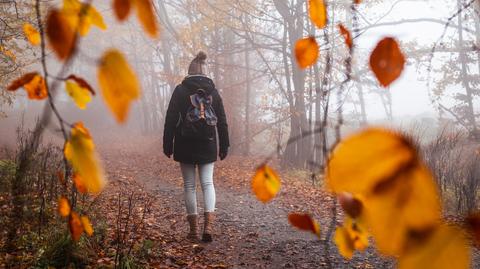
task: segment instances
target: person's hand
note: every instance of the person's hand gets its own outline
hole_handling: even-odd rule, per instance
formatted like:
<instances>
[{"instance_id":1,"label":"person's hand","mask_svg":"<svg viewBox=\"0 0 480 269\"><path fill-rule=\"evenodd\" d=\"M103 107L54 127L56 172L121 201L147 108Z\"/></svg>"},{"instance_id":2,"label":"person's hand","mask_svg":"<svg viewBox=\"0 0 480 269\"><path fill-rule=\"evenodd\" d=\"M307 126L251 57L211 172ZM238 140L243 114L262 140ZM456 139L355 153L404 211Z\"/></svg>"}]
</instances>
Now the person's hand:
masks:
<instances>
[{"instance_id":1,"label":"person's hand","mask_svg":"<svg viewBox=\"0 0 480 269\"><path fill-rule=\"evenodd\" d=\"M221 150L219 154L220 160L224 160L227 156L228 155L228 151L226 150L222 151Z\"/></svg>"}]
</instances>

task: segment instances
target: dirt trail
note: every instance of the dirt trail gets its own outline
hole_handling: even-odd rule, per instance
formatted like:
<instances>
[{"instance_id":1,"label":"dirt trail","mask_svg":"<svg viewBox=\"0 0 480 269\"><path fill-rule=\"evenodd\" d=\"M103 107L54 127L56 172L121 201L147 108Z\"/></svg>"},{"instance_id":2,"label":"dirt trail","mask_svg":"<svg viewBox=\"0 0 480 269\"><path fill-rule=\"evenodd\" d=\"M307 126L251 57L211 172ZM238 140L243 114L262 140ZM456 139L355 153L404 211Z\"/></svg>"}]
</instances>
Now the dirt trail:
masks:
<instances>
[{"instance_id":1,"label":"dirt trail","mask_svg":"<svg viewBox=\"0 0 480 269\"><path fill-rule=\"evenodd\" d=\"M291 187L281 193L274 202L265 205L257 200L250 192L248 181L255 163L235 156L226 162L217 162L215 180L217 199L217 218L214 231L214 242L207 244L200 243L194 244L184 240L188 229L185 219L182 184L178 164L160 155L160 150L155 153L152 149L160 149L158 144L143 150L139 148L108 151L103 153L110 179L119 178L130 178L145 188L154 198L154 208L158 208L153 214L149 227L150 231L159 236L151 238L157 242L155 256L150 263L151 267L170 268L325 268L324 242L311 234L298 231L291 227L286 219L290 211L310 211L320 222L325 231L329 220L324 210L312 203L312 198L319 203L328 198L320 192L307 193L302 189ZM335 246L330 246L337 262L334 268L385 268L385 264L373 253L364 254L347 263L336 254ZM199 211L203 212L201 190L197 182Z\"/></svg>"}]
</instances>

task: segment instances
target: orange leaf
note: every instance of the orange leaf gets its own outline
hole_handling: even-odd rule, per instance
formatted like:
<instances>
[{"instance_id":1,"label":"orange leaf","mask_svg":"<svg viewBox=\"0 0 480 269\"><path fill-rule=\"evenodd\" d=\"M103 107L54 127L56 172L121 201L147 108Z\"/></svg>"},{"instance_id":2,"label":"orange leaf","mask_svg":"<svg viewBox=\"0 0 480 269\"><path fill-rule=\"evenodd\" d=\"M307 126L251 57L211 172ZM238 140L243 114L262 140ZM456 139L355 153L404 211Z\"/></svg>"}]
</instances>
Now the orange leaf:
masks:
<instances>
[{"instance_id":1,"label":"orange leaf","mask_svg":"<svg viewBox=\"0 0 480 269\"><path fill-rule=\"evenodd\" d=\"M30 82L38 73L36 72L30 72L32 73L28 73L10 83L10 84L7 88L8 91L15 91L22 87L26 84Z\"/></svg>"},{"instance_id":2,"label":"orange leaf","mask_svg":"<svg viewBox=\"0 0 480 269\"><path fill-rule=\"evenodd\" d=\"M92 236L94 231L90 221L88 217L86 216L82 216L80 217L83 227L83 228L85 232L88 236Z\"/></svg>"},{"instance_id":3,"label":"orange leaf","mask_svg":"<svg viewBox=\"0 0 480 269\"><path fill-rule=\"evenodd\" d=\"M29 100L30 99L37 100L41 100L47 98L48 94L46 84L44 78L39 75L35 75L31 81L23 85L23 88L27 91Z\"/></svg>"},{"instance_id":4,"label":"orange leaf","mask_svg":"<svg viewBox=\"0 0 480 269\"><path fill-rule=\"evenodd\" d=\"M353 45L353 41L351 35L351 33L345 27L343 24L339 24L338 26L341 33L345 40L345 42L349 49L352 49Z\"/></svg>"},{"instance_id":5,"label":"orange leaf","mask_svg":"<svg viewBox=\"0 0 480 269\"><path fill-rule=\"evenodd\" d=\"M264 203L268 202L275 197L280 189L281 184L278 176L275 171L266 165L261 165L257 170L255 175L252 180L251 186L253 191L258 199Z\"/></svg>"},{"instance_id":6,"label":"orange leaf","mask_svg":"<svg viewBox=\"0 0 480 269\"><path fill-rule=\"evenodd\" d=\"M320 237L320 227L318 223L308 214L292 213L288 214L288 219L291 225L301 230L307 231L311 232L319 237Z\"/></svg>"},{"instance_id":7,"label":"orange leaf","mask_svg":"<svg viewBox=\"0 0 480 269\"><path fill-rule=\"evenodd\" d=\"M356 4L360 4L361 2L361 0L354 0L355 5Z\"/></svg>"},{"instance_id":8,"label":"orange leaf","mask_svg":"<svg viewBox=\"0 0 480 269\"><path fill-rule=\"evenodd\" d=\"M310 18L315 25L319 28L322 28L326 26L327 22L327 12L324 0L309 0L309 14Z\"/></svg>"},{"instance_id":9,"label":"orange leaf","mask_svg":"<svg viewBox=\"0 0 480 269\"><path fill-rule=\"evenodd\" d=\"M76 174L74 174L73 177L73 181L75 185L76 188L80 193L85 194L87 193L87 189L83 180L80 175Z\"/></svg>"},{"instance_id":10,"label":"orange leaf","mask_svg":"<svg viewBox=\"0 0 480 269\"><path fill-rule=\"evenodd\" d=\"M314 37L309 37L298 40L295 45L295 55L298 65L302 68L306 68L312 65L317 61L319 54L319 47Z\"/></svg>"},{"instance_id":11,"label":"orange leaf","mask_svg":"<svg viewBox=\"0 0 480 269\"><path fill-rule=\"evenodd\" d=\"M72 211L69 218L69 227L72 238L74 241L78 241L84 231L84 227L81 220L80 219L79 215L75 212Z\"/></svg>"},{"instance_id":12,"label":"orange leaf","mask_svg":"<svg viewBox=\"0 0 480 269\"><path fill-rule=\"evenodd\" d=\"M35 27L28 23L25 23L23 26L23 30L25 35L30 43L35 46L39 45L41 41L41 38L39 33L36 29Z\"/></svg>"},{"instance_id":13,"label":"orange leaf","mask_svg":"<svg viewBox=\"0 0 480 269\"><path fill-rule=\"evenodd\" d=\"M59 198L58 205L58 211L59 213L62 217L66 217L70 215L71 209L68 199L63 196Z\"/></svg>"},{"instance_id":14,"label":"orange leaf","mask_svg":"<svg viewBox=\"0 0 480 269\"><path fill-rule=\"evenodd\" d=\"M46 33L50 44L57 56L62 60L68 59L72 54L75 49L76 41L76 36L75 29L73 29L66 16L59 10L54 9L50 11L48 16L47 21Z\"/></svg>"},{"instance_id":15,"label":"orange leaf","mask_svg":"<svg viewBox=\"0 0 480 269\"><path fill-rule=\"evenodd\" d=\"M134 0L134 4L136 8L138 18L144 29L151 37L156 37L158 34L158 29L155 15L153 9L153 5L151 1L152 0Z\"/></svg>"},{"instance_id":16,"label":"orange leaf","mask_svg":"<svg viewBox=\"0 0 480 269\"><path fill-rule=\"evenodd\" d=\"M114 12L118 20L122 21L126 19L128 16L130 12L131 7L131 3L130 0L114 0L113 2L113 6Z\"/></svg>"},{"instance_id":17,"label":"orange leaf","mask_svg":"<svg viewBox=\"0 0 480 269\"><path fill-rule=\"evenodd\" d=\"M387 87L400 76L404 68L405 62L404 56L401 51L397 42L393 38L387 37L379 42L370 57L370 65L371 69L374 73L380 83L383 87Z\"/></svg>"}]
</instances>

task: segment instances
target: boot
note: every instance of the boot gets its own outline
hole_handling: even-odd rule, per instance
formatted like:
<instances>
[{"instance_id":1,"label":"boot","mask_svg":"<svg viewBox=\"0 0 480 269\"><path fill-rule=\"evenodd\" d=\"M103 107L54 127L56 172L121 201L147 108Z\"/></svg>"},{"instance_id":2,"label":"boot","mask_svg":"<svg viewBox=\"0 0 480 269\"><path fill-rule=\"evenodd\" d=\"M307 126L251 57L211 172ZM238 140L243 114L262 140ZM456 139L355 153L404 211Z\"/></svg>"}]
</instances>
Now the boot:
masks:
<instances>
[{"instance_id":1,"label":"boot","mask_svg":"<svg viewBox=\"0 0 480 269\"><path fill-rule=\"evenodd\" d=\"M187 220L189 224L190 230L187 236L187 239L194 242L199 240L198 231L198 216L197 214L193 214L191 215L187 215Z\"/></svg>"},{"instance_id":2,"label":"boot","mask_svg":"<svg viewBox=\"0 0 480 269\"><path fill-rule=\"evenodd\" d=\"M202 237L202 241L205 242L212 242L212 224L214 220L214 213L212 212L205 212L204 215L204 229Z\"/></svg>"}]
</instances>

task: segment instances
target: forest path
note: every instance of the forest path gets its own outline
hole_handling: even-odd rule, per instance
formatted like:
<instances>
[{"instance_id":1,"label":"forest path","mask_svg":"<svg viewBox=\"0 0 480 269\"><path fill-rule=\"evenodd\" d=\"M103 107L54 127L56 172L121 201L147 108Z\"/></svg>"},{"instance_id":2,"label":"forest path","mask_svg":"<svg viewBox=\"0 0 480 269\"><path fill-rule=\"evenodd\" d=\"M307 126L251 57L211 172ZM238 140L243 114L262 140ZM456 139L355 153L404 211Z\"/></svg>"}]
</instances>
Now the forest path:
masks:
<instances>
[{"instance_id":1,"label":"forest path","mask_svg":"<svg viewBox=\"0 0 480 269\"><path fill-rule=\"evenodd\" d=\"M324 242L311 234L299 231L291 227L287 219L288 213L294 211L309 212L320 222L323 233L327 230L331 201L327 195L307 181L282 179L283 183L281 193L270 203L264 204L257 200L250 190L250 179L256 166L261 161L232 156L225 161L216 163L214 179L217 198L216 220L214 226L214 241L208 244L188 242L185 238L188 228L185 217L182 180L178 164L161 155L161 146L158 142L146 147L136 147L102 151L106 164L108 174L111 181L129 179L141 186L153 197L152 216L148 220L147 238L151 238L155 242L153 250L154 254L149 259L148 264L155 268L325 268ZM337 262L334 268L373 268L366 260L367 255L378 261L373 254L365 254L347 263L338 256L335 247L331 245L331 252ZM197 180L197 197L200 216L203 211L203 199L200 187ZM204 219L200 217L200 227Z\"/></svg>"}]
</instances>

